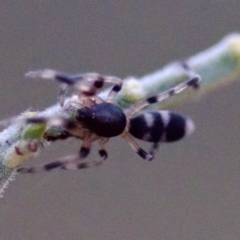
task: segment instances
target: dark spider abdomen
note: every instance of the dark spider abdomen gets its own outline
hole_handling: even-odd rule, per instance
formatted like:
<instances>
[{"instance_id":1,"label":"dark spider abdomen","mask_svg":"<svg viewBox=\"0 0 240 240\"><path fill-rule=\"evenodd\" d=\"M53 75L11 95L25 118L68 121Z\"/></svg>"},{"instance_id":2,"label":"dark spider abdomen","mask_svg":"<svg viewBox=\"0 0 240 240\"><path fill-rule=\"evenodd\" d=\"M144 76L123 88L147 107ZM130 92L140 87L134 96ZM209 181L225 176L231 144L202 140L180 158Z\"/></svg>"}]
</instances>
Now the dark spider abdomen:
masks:
<instances>
[{"instance_id":1,"label":"dark spider abdomen","mask_svg":"<svg viewBox=\"0 0 240 240\"><path fill-rule=\"evenodd\" d=\"M142 140L150 142L171 142L179 140L193 131L194 127L191 120L180 115L180 114L168 111L157 111L155 112L146 112L135 117L130 119L130 123L129 132L135 137Z\"/></svg>"},{"instance_id":2,"label":"dark spider abdomen","mask_svg":"<svg viewBox=\"0 0 240 240\"><path fill-rule=\"evenodd\" d=\"M123 111L118 107L117 106L110 103L100 103L102 104L97 104L90 108L86 107L78 110L78 115L77 120L78 120L93 132L100 136L109 138L112 137L119 135L123 132L126 126L126 117Z\"/></svg>"}]
</instances>

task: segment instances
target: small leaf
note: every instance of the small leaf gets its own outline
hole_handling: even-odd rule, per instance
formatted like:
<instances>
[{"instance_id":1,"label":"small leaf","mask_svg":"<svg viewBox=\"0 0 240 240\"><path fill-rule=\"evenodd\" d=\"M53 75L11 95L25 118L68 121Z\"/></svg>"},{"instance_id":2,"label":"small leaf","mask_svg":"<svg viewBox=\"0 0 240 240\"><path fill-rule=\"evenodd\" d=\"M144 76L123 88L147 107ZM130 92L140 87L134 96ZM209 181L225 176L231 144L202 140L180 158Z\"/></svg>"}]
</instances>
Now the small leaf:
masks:
<instances>
[{"instance_id":1,"label":"small leaf","mask_svg":"<svg viewBox=\"0 0 240 240\"><path fill-rule=\"evenodd\" d=\"M42 138L46 129L46 124L42 123L38 123L40 124L28 124L24 130L22 134L22 139L25 140L38 139Z\"/></svg>"}]
</instances>

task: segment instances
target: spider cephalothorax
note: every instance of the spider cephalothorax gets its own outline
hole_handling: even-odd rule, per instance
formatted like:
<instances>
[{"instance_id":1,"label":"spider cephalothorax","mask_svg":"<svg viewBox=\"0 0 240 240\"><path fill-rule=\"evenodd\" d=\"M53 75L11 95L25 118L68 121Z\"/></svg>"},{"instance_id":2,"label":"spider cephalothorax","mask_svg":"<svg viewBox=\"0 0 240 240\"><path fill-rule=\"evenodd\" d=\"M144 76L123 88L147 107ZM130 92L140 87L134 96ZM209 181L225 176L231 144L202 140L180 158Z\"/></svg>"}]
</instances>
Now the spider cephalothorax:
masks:
<instances>
[{"instance_id":1,"label":"spider cephalothorax","mask_svg":"<svg viewBox=\"0 0 240 240\"><path fill-rule=\"evenodd\" d=\"M189 87L198 88L200 80L198 75L190 74L190 79L181 83L176 86L157 95L140 101L130 107L124 111L113 103L115 95L121 90L122 84L122 80L116 77L110 76L105 76L95 73L91 73L74 76L69 76L58 72L54 70L40 70L29 72L26 76L33 78L55 79L62 83L60 95L60 104L65 112L74 110L75 114L74 119L62 118L56 117L58 121L51 121L53 118L37 117L27 119L27 123L52 123L56 122L62 126L63 130L58 136L45 136L48 141L63 139L70 137L74 137L82 139L82 144L78 154L67 156L56 161L42 166L26 168L22 167L18 169L19 172L30 173L44 171L48 171L56 168L67 169L81 169L101 164L108 156L105 148L105 144L111 137L120 136L125 139L136 153L144 159L148 160L152 160L154 156L154 151L161 142L171 142L179 140L193 131L194 125L192 120L177 113L169 111L159 111L145 112L135 117L136 113L148 105L162 101L180 92ZM94 141L98 141L100 159L92 162L84 162L82 161L90 152L91 145ZM114 84L105 101L98 96L99 89L102 88L105 82ZM66 91L69 86L77 91L77 99L70 101L65 101L65 97ZM140 147L134 138L152 143L152 148L147 152ZM187 70L186 65L182 66Z\"/></svg>"},{"instance_id":2,"label":"spider cephalothorax","mask_svg":"<svg viewBox=\"0 0 240 240\"><path fill-rule=\"evenodd\" d=\"M76 118L76 119L84 124L91 131L102 137L111 138L109 137L114 137L121 134L124 130L127 122L126 117L122 109L121 109L117 106L110 103L105 102L103 103L97 104L93 106L90 108L87 107L83 108L77 110L78 114Z\"/></svg>"}]
</instances>

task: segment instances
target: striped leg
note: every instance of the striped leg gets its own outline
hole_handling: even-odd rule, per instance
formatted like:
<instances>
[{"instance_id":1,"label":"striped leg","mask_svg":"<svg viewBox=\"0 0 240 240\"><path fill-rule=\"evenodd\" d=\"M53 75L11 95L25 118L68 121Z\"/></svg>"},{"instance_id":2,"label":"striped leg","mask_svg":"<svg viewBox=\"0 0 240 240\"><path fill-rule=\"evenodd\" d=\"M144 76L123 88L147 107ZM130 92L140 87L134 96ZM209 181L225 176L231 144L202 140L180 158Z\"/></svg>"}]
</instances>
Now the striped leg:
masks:
<instances>
[{"instance_id":1,"label":"striped leg","mask_svg":"<svg viewBox=\"0 0 240 240\"><path fill-rule=\"evenodd\" d=\"M70 168L67 164L66 164L63 169L69 170L67 169L74 170L84 169L88 168L101 165L107 158L108 156L107 151L105 149L105 143L109 140L105 138L99 140L99 151L100 159L96 160L97 161L83 162L77 162L76 164L72 164Z\"/></svg>"},{"instance_id":2,"label":"striped leg","mask_svg":"<svg viewBox=\"0 0 240 240\"><path fill-rule=\"evenodd\" d=\"M186 73L190 79L195 77L199 77L199 78L201 77L188 66L187 62L183 61L184 62L180 62L181 65L186 72ZM196 89L200 87L199 82L194 86L193 84L193 88L197 88Z\"/></svg>"},{"instance_id":3,"label":"striped leg","mask_svg":"<svg viewBox=\"0 0 240 240\"><path fill-rule=\"evenodd\" d=\"M100 149L99 150L99 154L101 158L99 160L88 162L82 162L81 160L86 158L89 154L90 153L91 143L86 141L87 142L83 142L83 144L80 150L79 155L70 155L53 162L46 164L42 166L29 167L22 167L17 169L17 172L24 173L37 173L46 171L50 171L59 168L59 169L70 170L76 170L88 168L102 164L107 158L108 156L107 152L104 147L105 143L109 140L107 139L101 139L99 142Z\"/></svg>"},{"instance_id":4,"label":"striped leg","mask_svg":"<svg viewBox=\"0 0 240 240\"><path fill-rule=\"evenodd\" d=\"M153 143L149 151L151 154L155 154L153 153L156 152L159 148L159 143L155 142L157 143Z\"/></svg>"},{"instance_id":5,"label":"striped leg","mask_svg":"<svg viewBox=\"0 0 240 240\"><path fill-rule=\"evenodd\" d=\"M115 84L109 93L108 98L107 96L107 101L108 103L112 103L115 98L115 97L120 90L121 90L122 86L123 83L121 79L118 78L113 76L110 76L106 78L106 82L108 82L114 84Z\"/></svg>"},{"instance_id":6,"label":"striped leg","mask_svg":"<svg viewBox=\"0 0 240 240\"><path fill-rule=\"evenodd\" d=\"M87 162L81 162L76 165L74 169L83 169L92 167L101 165L107 158L108 156L107 150L106 152L105 147L105 143L109 140L105 138L99 140L99 151L100 159L95 161ZM67 167L66 169L68 169Z\"/></svg>"},{"instance_id":7,"label":"striped leg","mask_svg":"<svg viewBox=\"0 0 240 240\"><path fill-rule=\"evenodd\" d=\"M136 153L145 160L151 161L154 158L153 151L149 152L147 152L143 149L142 149L131 135L132 134L130 134L126 132L124 132L124 134L122 136L129 144Z\"/></svg>"},{"instance_id":8,"label":"striped leg","mask_svg":"<svg viewBox=\"0 0 240 240\"><path fill-rule=\"evenodd\" d=\"M110 91L107 98L107 102L111 103L114 99L117 93L121 90L122 86L123 83L121 79L114 76L107 76L101 75L97 73L88 73L81 75L81 80L83 80L87 82L93 82L92 85L88 86L84 85L80 85L79 83L76 83L77 87L76 88L75 86L76 90L80 90L79 97L81 97L81 93L84 96L89 96L87 97L95 96L98 92L99 89L103 87L104 83L109 83L114 85Z\"/></svg>"},{"instance_id":9,"label":"striped leg","mask_svg":"<svg viewBox=\"0 0 240 240\"><path fill-rule=\"evenodd\" d=\"M102 76L96 73L91 73L79 75L71 76L61 73L55 70L49 69L45 69L41 70L31 71L26 74L27 79L28 78L40 78L44 79L49 80L53 79L58 81L63 84L60 87L60 92L59 101L62 107L64 103L66 97L66 93L68 89L68 86L70 86L78 91L79 91L79 95L88 96L93 96L96 94L97 90L103 87L104 79ZM94 82L88 86L87 81Z\"/></svg>"},{"instance_id":10,"label":"striped leg","mask_svg":"<svg viewBox=\"0 0 240 240\"><path fill-rule=\"evenodd\" d=\"M24 173L35 173L47 171L50 171L58 168L62 169L66 169L73 170L78 169L81 167L77 168L76 166L78 166L79 162L79 160L86 158L89 154L91 145L91 143L87 141L85 142L83 142L79 154L71 155L64 157L58 160L41 166L27 167L21 167L17 169L17 172ZM84 165L84 162L80 164ZM85 168L83 167L82 167L80 168Z\"/></svg>"},{"instance_id":11,"label":"striped leg","mask_svg":"<svg viewBox=\"0 0 240 240\"><path fill-rule=\"evenodd\" d=\"M192 78L185 81L186 82L181 83L174 87L163 92L158 94L158 95L150 97L146 99L144 99L131 106L126 112L127 117L130 118L137 112L148 105L155 103L160 102L168 98L181 92L189 87L198 88L201 79L198 75L194 75L196 76Z\"/></svg>"},{"instance_id":12,"label":"striped leg","mask_svg":"<svg viewBox=\"0 0 240 240\"><path fill-rule=\"evenodd\" d=\"M63 167L67 164L68 166L77 161L78 157L77 155L70 155L55 161L41 166L25 167L21 167L17 169L17 172L24 173L37 173L41 172L48 171L58 168L65 168Z\"/></svg>"},{"instance_id":13,"label":"striped leg","mask_svg":"<svg viewBox=\"0 0 240 240\"><path fill-rule=\"evenodd\" d=\"M108 83L114 84L114 85L108 96L107 102L112 102L116 94L121 90L122 84L122 80L116 77L112 76L103 76L97 73L88 73L80 75L71 76L49 69L45 69L41 70L31 71L26 74L26 77L31 78L40 78L48 80L54 79L62 83L61 87L60 88L60 104L63 106L67 90L67 86L72 86L75 90L79 91L79 97L83 96L88 97L95 96L98 92L98 90L102 88L105 82ZM88 86L87 82L91 82L90 86L89 84Z\"/></svg>"}]
</instances>

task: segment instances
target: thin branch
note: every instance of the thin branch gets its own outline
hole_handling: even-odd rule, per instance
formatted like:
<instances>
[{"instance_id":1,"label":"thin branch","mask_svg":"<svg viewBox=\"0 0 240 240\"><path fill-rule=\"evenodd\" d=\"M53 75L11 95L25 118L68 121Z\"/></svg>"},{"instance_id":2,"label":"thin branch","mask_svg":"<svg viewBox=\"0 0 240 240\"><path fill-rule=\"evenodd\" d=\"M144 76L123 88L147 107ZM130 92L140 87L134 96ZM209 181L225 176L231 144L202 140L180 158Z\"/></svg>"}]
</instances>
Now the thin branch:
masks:
<instances>
[{"instance_id":1,"label":"thin branch","mask_svg":"<svg viewBox=\"0 0 240 240\"><path fill-rule=\"evenodd\" d=\"M36 157L42 148L49 145L43 138L43 133L49 137L58 135L63 130L60 128L50 128L44 125L34 124L30 124L26 125L22 119L27 116L41 116L46 117L57 116L74 118L74 112L70 112L68 116L62 109L58 103L48 108L41 112L33 112L28 109L24 114L10 120L0 122L2 125L10 123L8 127L0 133L0 196L3 196L3 191L6 187L8 183L12 180L15 173L15 169L24 162ZM174 105L178 104L184 100L198 96L216 88L230 83L240 75L240 34L235 33L227 36L218 43L210 48L191 57L185 60L188 66L202 77L201 89L197 93L192 91L188 91L157 106L158 109L173 107L169 105ZM149 97L174 86L186 79L190 76L183 69L178 62L174 62L167 65L163 68L157 71L139 78L131 77L125 79L122 90L116 97L115 103L122 108L126 108L144 98ZM101 98L106 98L109 88L100 94ZM66 101L70 101L76 97L74 95Z\"/></svg>"}]
</instances>

